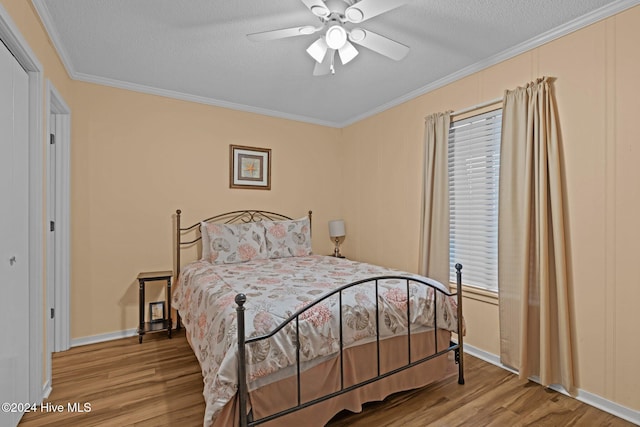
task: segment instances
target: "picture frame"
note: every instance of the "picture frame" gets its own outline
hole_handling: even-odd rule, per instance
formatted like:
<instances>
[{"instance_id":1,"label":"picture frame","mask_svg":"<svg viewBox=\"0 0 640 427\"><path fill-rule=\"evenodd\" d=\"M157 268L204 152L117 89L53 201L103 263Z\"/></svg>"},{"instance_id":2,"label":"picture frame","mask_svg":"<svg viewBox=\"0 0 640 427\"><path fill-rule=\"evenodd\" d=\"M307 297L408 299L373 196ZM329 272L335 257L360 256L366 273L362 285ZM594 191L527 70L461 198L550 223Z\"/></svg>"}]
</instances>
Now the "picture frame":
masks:
<instances>
[{"instance_id":1,"label":"picture frame","mask_svg":"<svg viewBox=\"0 0 640 427\"><path fill-rule=\"evenodd\" d=\"M252 189L271 190L271 149L236 145L230 145L230 188L243 189Z\"/></svg>"},{"instance_id":2,"label":"picture frame","mask_svg":"<svg viewBox=\"0 0 640 427\"><path fill-rule=\"evenodd\" d=\"M154 323L161 322L165 320L165 301L158 301L154 302L149 302L149 319L150 323Z\"/></svg>"}]
</instances>

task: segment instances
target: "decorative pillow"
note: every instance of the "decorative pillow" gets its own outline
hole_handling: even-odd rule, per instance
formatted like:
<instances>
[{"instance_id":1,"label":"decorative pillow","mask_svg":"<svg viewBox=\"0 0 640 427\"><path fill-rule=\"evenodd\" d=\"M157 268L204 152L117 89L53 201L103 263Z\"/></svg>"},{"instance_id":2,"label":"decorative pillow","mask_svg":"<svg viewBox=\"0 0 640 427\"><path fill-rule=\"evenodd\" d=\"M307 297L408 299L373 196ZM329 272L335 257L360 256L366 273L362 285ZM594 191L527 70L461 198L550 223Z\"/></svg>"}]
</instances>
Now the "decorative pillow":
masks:
<instances>
[{"instance_id":1,"label":"decorative pillow","mask_svg":"<svg viewBox=\"0 0 640 427\"><path fill-rule=\"evenodd\" d=\"M201 221L200 229L202 249L202 253L201 260L208 261L210 256L210 245L209 236L206 227L207 223Z\"/></svg>"},{"instance_id":2,"label":"decorative pillow","mask_svg":"<svg viewBox=\"0 0 640 427\"><path fill-rule=\"evenodd\" d=\"M311 245L310 222L308 217L304 217L296 220L276 221L264 221L267 253L269 258L276 258L311 255Z\"/></svg>"},{"instance_id":3,"label":"decorative pillow","mask_svg":"<svg viewBox=\"0 0 640 427\"><path fill-rule=\"evenodd\" d=\"M226 224L206 223L206 232L209 242L208 246L209 248L208 261L215 264L228 264L239 263L257 259L267 259L267 255L265 239L265 230L263 225L258 222L252 222L240 224Z\"/></svg>"}]
</instances>

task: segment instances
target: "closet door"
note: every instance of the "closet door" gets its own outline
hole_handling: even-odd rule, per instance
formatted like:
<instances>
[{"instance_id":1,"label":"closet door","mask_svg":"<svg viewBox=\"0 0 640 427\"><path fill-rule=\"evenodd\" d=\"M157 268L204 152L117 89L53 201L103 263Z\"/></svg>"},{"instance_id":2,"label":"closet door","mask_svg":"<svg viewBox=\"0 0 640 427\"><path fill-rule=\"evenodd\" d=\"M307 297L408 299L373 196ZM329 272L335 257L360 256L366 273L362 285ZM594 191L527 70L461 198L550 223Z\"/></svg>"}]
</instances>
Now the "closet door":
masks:
<instances>
[{"instance_id":1,"label":"closet door","mask_svg":"<svg viewBox=\"0 0 640 427\"><path fill-rule=\"evenodd\" d=\"M28 190L29 165L28 158L28 75L7 49L0 41L0 326L0 404L4 405L0 413L0 426L17 426L29 397L29 290L28 219L29 215Z\"/></svg>"}]
</instances>

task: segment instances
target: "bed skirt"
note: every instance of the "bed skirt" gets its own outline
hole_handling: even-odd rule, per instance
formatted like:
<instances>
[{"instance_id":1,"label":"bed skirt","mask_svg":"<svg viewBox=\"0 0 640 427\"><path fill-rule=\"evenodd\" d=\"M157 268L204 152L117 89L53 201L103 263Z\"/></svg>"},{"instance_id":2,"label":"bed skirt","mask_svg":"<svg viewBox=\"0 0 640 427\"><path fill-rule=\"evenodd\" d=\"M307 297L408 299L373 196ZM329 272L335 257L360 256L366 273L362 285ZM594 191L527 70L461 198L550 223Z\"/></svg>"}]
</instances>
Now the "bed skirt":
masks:
<instances>
[{"instance_id":1,"label":"bed skirt","mask_svg":"<svg viewBox=\"0 0 640 427\"><path fill-rule=\"evenodd\" d=\"M457 368L453 359L454 354L450 352L423 363L330 399L259 425L269 427L298 427L302 425L310 427L320 427L326 425L336 414L345 409L354 412L361 412L363 403L379 401L396 392L419 388L456 374ZM254 418L259 419L297 404L296 377L294 376L267 385L250 392L249 399L253 412ZM326 361L306 371L301 374L301 403L305 402L340 390L340 359L336 357ZM344 350L344 387L375 377L377 373L376 343L374 342ZM407 363L407 336L399 336L380 341L380 373L384 374ZM435 352L435 334L431 331L411 335L412 362ZM213 423L214 427L239 426L237 396L225 406ZM438 330L437 339L438 351L446 349L449 345L451 333L445 330Z\"/></svg>"}]
</instances>

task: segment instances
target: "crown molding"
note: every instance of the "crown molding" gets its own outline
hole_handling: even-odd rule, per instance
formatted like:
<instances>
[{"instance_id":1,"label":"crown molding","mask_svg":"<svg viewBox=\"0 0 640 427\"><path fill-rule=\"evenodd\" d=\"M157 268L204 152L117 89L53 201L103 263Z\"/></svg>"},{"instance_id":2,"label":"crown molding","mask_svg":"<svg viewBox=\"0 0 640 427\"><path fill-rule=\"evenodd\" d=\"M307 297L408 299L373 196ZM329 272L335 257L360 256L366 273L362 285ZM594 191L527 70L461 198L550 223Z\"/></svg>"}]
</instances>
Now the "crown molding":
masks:
<instances>
[{"instance_id":1,"label":"crown molding","mask_svg":"<svg viewBox=\"0 0 640 427\"><path fill-rule=\"evenodd\" d=\"M211 98L139 84L81 73L76 73L74 79L80 81L122 89L147 94L161 96L179 100L197 103L257 114L278 118L297 121L329 127L337 127L336 123L302 115L298 115L257 107Z\"/></svg>"}]
</instances>

